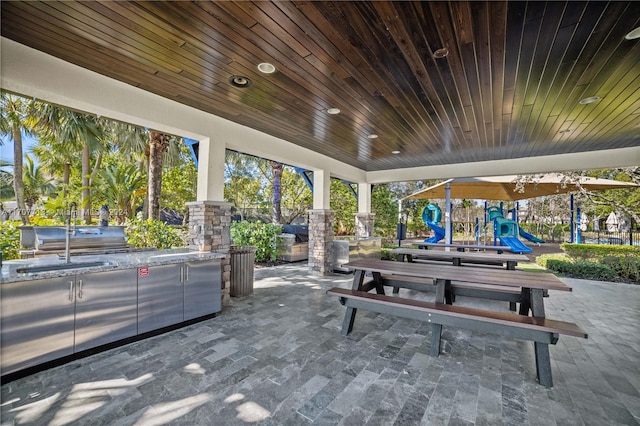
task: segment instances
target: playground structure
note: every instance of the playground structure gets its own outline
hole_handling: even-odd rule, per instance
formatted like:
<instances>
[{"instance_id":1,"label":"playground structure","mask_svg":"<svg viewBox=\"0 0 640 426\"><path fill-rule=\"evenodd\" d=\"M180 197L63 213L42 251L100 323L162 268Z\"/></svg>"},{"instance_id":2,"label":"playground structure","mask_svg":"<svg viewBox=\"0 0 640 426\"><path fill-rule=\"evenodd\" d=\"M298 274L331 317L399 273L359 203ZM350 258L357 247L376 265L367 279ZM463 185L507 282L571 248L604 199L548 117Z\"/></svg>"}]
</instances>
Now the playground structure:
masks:
<instances>
[{"instance_id":1,"label":"playground structure","mask_svg":"<svg viewBox=\"0 0 640 426\"><path fill-rule=\"evenodd\" d=\"M516 220L513 220L504 218L501 207L495 206L489 206L486 210L489 215L489 219L494 223L494 241L499 240L501 245L510 247L512 252L517 253L528 253L532 252L532 249L524 244L517 236L522 236L530 241L537 240L536 242L545 242L521 230Z\"/></svg>"},{"instance_id":2,"label":"playground structure","mask_svg":"<svg viewBox=\"0 0 640 426\"><path fill-rule=\"evenodd\" d=\"M425 242L433 243L437 243L445 237L446 232L444 228L437 224L441 221L442 213L440 207L434 204L429 203L423 210L422 213L422 218L425 224L434 231L434 236L424 239Z\"/></svg>"},{"instance_id":3,"label":"playground structure","mask_svg":"<svg viewBox=\"0 0 640 426\"><path fill-rule=\"evenodd\" d=\"M537 244L544 243L544 240L532 235L521 229L516 220L504 218L501 206L494 206L486 207L485 203L485 210L494 226L494 245L500 245L509 247L513 253L529 253L533 250L524 244L519 237ZM434 231L434 235L425 239L424 242L436 243L445 238L446 233L445 228L439 225L442 217L442 213L440 207L434 204L429 204L422 210L422 218L425 224ZM479 240L479 222L476 218L476 240ZM485 228L487 224L487 219L485 215ZM514 217L516 216L514 211Z\"/></svg>"},{"instance_id":4,"label":"playground structure","mask_svg":"<svg viewBox=\"0 0 640 426\"><path fill-rule=\"evenodd\" d=\"M551 173L523 183L518 175L465 178L453 178L416 192L400 199L398 208L400 213L403 200L436 199L444 199L446 208L445 241L450 244L452 240L451 207L451 198L464 199L507 201L515 202L529 198L575 192L580 188L592 191L599 190L640 187L640 185L628 182L588 177L580 177L577 183L567 184L566 179L562 174ZM578 218L574 223L574 201L573 194L571 194L571 242L580 243L580 228L575 224L580 224L580 208L577 209ZM535 243L544 242L518 228L518 236ZM480 227L479 221L476 217L476 240L478 240ZM487 219L485 214L484 225L483 229L486 229ZM401 215L399 213L399 225L402 225ZM497 242L494 237L494 246Z\"/></svg>"}]
</instances>

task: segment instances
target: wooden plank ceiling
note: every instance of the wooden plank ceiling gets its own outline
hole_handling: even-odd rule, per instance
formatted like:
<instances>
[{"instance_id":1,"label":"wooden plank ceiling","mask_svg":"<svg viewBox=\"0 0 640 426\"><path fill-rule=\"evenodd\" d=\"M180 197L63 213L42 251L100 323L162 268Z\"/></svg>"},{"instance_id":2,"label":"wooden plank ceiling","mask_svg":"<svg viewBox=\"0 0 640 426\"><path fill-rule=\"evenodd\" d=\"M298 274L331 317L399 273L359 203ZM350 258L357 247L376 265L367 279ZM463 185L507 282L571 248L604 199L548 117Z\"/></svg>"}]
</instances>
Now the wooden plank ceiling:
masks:
<instances>
[{"instance_id":1,"label":"wooden plank ceiling","mask_svg":"<svg viewBox=\"0 0 640 426\"><path fill-rule=\"evenodd\" d=\"M528 2L272 1L139 1L2 1L1 6L2 36L107 76L281 138L368 171L502 159L640 146L640 39L626 40L625 35L640 25L640 2L532 1ZM249 78L251 86L239 88L229 84L232 75ZM276 66L276 73L262 74L256 66L265 61ZM435 50L448 48L448 57L434 58ZM582 105L579 100L598 95L600 101ZM328 115L328 108L339 108L340 114Z\"/></svg>"}]
</instances>

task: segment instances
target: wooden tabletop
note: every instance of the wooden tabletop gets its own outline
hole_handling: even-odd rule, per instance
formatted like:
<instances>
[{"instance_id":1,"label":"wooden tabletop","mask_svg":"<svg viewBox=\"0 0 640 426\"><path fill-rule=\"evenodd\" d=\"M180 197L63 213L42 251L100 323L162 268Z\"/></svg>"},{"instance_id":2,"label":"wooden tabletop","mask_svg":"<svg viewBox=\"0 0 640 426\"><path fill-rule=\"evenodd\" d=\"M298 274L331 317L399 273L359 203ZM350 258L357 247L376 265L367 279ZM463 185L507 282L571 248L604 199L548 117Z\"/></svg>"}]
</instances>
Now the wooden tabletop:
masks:
<instances>
[{"instance_id":1,"label":"wooden tabletop","mask_svg":"<svg viewBox=\"0 0 640 426\"><path fill-rule=\"evenodd\" d=\"M528 272L520 270L509 270L493 268L471 267L461 267L445 264L435 264L400 262L374 259L360 259L342 265L342 267L355 270L362 270L382 273L426 278L450 280L454 281L496 285L511 287L539 289L567 291L572 291L571 287L567 285L553 274L545 273Z\"/></svg>"},{"instance_id":2,"label":"wooden tabletop","mask_svg":"<svg viewBox=\"0 0 640 426\"><path fill-rule=\"evenodd\" d=\"M477 261L498 262L506 262L510 261L528 263L529 259L526 255L511 253L505 253L499 254L497 253L465 252L434 250L429 250L405 248L396 248L390 251L391 253L397 255L410 255L414 257L423 257L435 259L451 260L454 258L465 259Z\"/></svg>"}]
</instances>

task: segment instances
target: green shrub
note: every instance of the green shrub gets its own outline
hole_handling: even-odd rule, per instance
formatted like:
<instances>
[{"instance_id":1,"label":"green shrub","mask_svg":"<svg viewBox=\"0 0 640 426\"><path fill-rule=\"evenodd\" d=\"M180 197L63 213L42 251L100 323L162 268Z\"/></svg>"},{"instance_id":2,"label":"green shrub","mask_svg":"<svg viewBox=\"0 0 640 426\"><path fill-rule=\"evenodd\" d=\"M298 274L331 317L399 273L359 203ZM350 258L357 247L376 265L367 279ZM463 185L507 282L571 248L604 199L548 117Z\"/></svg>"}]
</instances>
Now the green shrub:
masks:
<instances>
[{"instance_id":1,"label":"green shrub","mask_svg":"<svg viewBox=\"0 0 640 426\"><path fill-rule=\"evenodd\" d=\"M602 263L611 268L616 274L620 278L625 281L640 282L640 259L633 257L624 257L610 256L602 259Z\"/></svg>"},{"instance_id":2,"label":"green shrub","mask_svg":"<svg viewBox=\"0 0 640 426\"><path fill-rule=\"evenodd\" d=\"M575 261L573 264L573 270L571 271L571 275L578 278L591 279L605 281L617 281L617 276L614 270L609 267L608 265L597 262L587 261Z\"/></svg>"},{"instance_id":3,"label":"green shrub","mask_svg":"<svg viewBox=\"0 0 640 426\"><path fill-rule=\"evenodd\" d=\"M395 260L395 256L392 256L391 251L392 249L396 247L382 247L381 250L381 259L384 260Z\"/></svg>"},{"instance_id":4,"label":"green shrub","mask_svg":"<svg viewBox=\"0 0 640 426\"><path fill-rule=\"evenodd\" d=\"M551 260L557 260L562 261L569 260L566 255L562 254L542 254L544 255L537 256L536 259L536 263L542 267L545 268L550 269L548 266L548 262Z\"/></svg>"},{"instance_id":5,"label":"green shrub","mask_svg":"<svg viewBox=\"0 0 640 426\"><path fill-rule=\"evenodd\" d=\"M189 246L189 227L186 225L169 225L171 229L173 229L176 234L181 240L181 244L179 245L185 247Z\"/></svg>"},{"instance_id":6,"label":"green shrub","mask_svg":"<svg viewBox=\"0 0 640 426\"><path fill-rule=\"evenodd\" d=\"M568 273L572 268L572 262L569 260L554 258L548 259L545 263L547 269L555 272L564 273Z\"/></svg>"},{"instance_id":7,"label":"green shrub","mask_svg":"<svg viewBox=\"0 0 640 426\"><path fill-rule=\"evenodd\" d=\"M589 279L605 281L615 281L617 278L616 272L610 267L608 265L596 262L580 260L573 262L571 260L553 259L549 259L546 263L547 269L576 278Z\"/></svg>"},{"instance_id":8,"label":"green shrub","mask_svg":"<svg viewBox=\"0 0 640 426\"><path fill-rule=\"evenodd\" d=\"M277 259L276 236L281 234L283 228L279 225L267 224L260 222L250 222L243 221L239 222L232 222L230 232L233 244L239 246L252 246L256 247L255 257L255 261L259 262L270 261L274 261Z\"/></svg>"},{"instance_id":9,"label":"green shrub","mask_svg":"<svg viewBox=\"0 0 640 426\"><path fill-rule=\"evenodd\" d=\"M179 232L174 229L170 226L158 220L149 219L145 220L133 219L125 223L125 232L127 236L129 244L137 248L154 247L158 249L166 249L180 247L184 247L185 243Z\"/></svg>"},{"instance_id":10,"label":"green shrub","mask_svg":"<svg viewBox=\"0 0 640 426\"><path fill-rule=\"evenodd\" d=\"M626 257L628 256L640 258L640 247L638 246L615 245L593 244L576 244L564 243L559 246L571 258L584 260L591 259L595 259L600 260L606 257L614 256L617 257Z\"/></svg>"},{"instance_id":11,"label":"green shrub","mask_svg":"<svg viewBox=\"0 0 640 426\"><path fill-rule=\"evenodd\" d=\"M4 222L0 222L0 249L2 252L2 256L3 260L17 259L19 257L20 243L20 232L17 226L22 223L18 221L6 221Z\"/></svg>"}]
</instances>

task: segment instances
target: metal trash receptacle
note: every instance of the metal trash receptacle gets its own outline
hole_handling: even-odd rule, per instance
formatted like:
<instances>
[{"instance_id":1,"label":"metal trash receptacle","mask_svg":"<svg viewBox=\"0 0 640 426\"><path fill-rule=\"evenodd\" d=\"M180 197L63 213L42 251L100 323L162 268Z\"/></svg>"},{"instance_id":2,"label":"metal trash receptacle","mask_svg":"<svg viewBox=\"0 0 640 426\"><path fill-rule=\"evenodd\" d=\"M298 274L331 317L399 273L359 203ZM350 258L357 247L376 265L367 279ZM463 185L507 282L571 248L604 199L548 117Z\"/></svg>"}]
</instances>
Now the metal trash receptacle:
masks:
<instances>
[{"instance_id":1,"label":"metal trash receptacle","mask_svg":"<svg viewBox=\"0 0 640 426\"><path fill-rule=\"evenodd\" d=\"M254 270L255 252L257 247L249 246L230 246L231 273L230 286L230 296L237 297L253 294Z\"/></svg>"}]
</instances>

